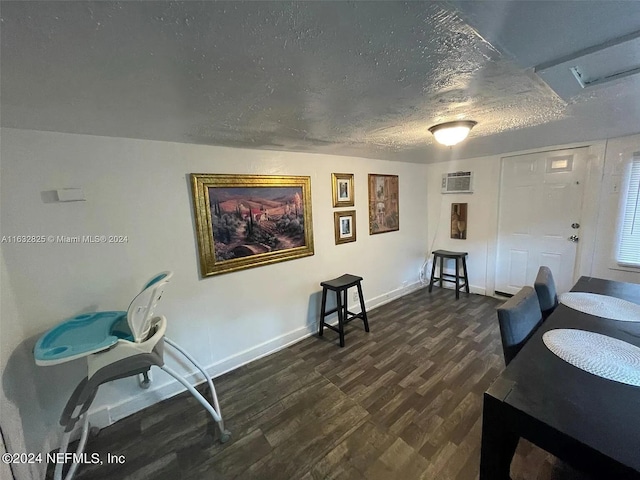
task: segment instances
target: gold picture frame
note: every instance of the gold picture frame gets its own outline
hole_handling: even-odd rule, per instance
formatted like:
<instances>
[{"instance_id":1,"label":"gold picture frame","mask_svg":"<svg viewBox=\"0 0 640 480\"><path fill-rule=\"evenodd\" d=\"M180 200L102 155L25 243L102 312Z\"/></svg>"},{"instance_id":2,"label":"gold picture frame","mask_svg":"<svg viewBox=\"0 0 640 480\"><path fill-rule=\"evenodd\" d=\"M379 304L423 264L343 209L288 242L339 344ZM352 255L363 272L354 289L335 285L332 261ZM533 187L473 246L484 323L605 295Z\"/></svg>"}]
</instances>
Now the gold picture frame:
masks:
<instances>
[{"instance_id":1,"label":"gold picture frame","mask_svg":"<svg viewBox=\"0 0 640 480\"><path fill-rule=\"evenodd\" d=\"M202 278L313 255L314 251L310 176L227 175L223 174L191 174L196 229Z\"/></svg>"},{"instance_id":2,"label":"gold picture frame","mask_svg":"<svg viewBox=\"0 0 640 480\"><path fill-rule=\"evenodd\" d=\"M369 223L369 232L371 235L399 230L399 177L395 175L369 174L368 179Z\"/></svg>"},{"instance_id":3,"label":"gold picture frame","mask_svg":"<svg viewBox=\"0 0 640 480\"><path fill-rule=\"evenodd\" d=\"M332 173L332 185L333 207L354 207L354 174L336 173Z\"/></svg>"},{"instance_id":4,"label":"gold picture frame","mask_svg":"<svg viewBox=\"0 0 640 480\"><path fill-rule=\"evenodd\" d=\"M352 242L356 241L356 210L349 210L347 211L342 211L334 212L334 225L335 241L336 245Z\"/></svg>"}]
</instances>

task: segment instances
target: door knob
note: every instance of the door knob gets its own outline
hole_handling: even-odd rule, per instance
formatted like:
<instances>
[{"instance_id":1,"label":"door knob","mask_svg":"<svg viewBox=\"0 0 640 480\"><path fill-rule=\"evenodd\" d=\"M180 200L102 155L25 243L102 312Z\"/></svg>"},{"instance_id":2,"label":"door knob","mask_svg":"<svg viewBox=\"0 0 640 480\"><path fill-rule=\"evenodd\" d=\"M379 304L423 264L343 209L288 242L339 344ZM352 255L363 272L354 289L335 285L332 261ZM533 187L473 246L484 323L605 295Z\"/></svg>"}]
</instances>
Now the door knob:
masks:
<instances>
[{"instance_id":1,"label":"door knob","mask_svg":"<svg viewBox=\"0 0 640 480\"><path fill-rule=\"evenodd\" d=\"M570 240L572 242L577 242L579 241L579 237L576 235L572 235L567 239Z\"/></svg>"}]
</instances>

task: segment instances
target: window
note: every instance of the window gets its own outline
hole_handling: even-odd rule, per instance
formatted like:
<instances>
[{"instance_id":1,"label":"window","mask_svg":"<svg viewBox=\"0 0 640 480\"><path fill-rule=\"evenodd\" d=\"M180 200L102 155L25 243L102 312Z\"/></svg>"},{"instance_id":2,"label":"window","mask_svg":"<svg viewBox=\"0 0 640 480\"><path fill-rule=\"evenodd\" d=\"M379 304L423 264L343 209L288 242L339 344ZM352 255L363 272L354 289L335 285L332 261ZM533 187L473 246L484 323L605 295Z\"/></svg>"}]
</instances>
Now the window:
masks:
<instances>
[{"instance_id":1,"label":"window","mask_svg":"<svg viewBox=\"0 0 640 480\"><path fill-rule=\"evenodd\" d=\"M626 190L626 198L623 198L621 203L622 211L618 249L616 260L618 264L629 266L640 267L640 152L635 152L631 162L631 167L628 171Z\"/></svg>"}]
</instances>

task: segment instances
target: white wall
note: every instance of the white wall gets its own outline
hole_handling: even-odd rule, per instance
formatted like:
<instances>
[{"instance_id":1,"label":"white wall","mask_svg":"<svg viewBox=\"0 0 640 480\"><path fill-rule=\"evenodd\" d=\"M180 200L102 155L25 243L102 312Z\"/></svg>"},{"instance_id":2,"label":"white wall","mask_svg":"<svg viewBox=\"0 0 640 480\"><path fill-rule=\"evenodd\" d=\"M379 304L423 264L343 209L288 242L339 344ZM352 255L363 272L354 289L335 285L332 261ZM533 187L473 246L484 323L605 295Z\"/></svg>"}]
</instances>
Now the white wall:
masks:
<instances>
[{"instance_id":1,"label":"white wall","mask_svg":"<svg viewBox=\"0 0 640 480\"><path fill-rule=\"evenodd\" d=\"M24 332L23 324L19 316L12 289L9 280L4 257L4 250L0 244L1 255L0 260L0 363L2 373L12 371L11 375L2 375L0 391L0 420L7 450L14 453L25 453L30 451L25 443L25 439L22 433L25 424L31 421L30 417L22 419L19 411L24 398L31 399L35 393L34 382L29 378L23 378L23 374L31 369L32 361L28 349L23 346ZM39 478L39 471L42 465L23 463L17 463L11 466L17 478ZM30 409L42 417L42 413L35 403ZM11 478L1 474L0 478Z\"/></svg>"},{"instance_id":2,"label":"white wall","mask_svg":"<svg viewBox=\"0 0 640 480\"><path fill-rule=\"evenodd\" d=\"M494 243L497 225L498 184L500 171L500 157L484 157L431 164L427 166L428 218L428 243L430 251L440 249L468 252L467 265L471 292L483 294L487 293L487 260ZM474 171L473 194L441 194L441 174L458 171ZM451 203L468 203L467 222L467 239L450 239ZM453 261L448 268L453 272Z\"/></svg>"},{"instance_id":3,"label":"white wall","mask_svg":"<svg viewBox=\"0 0 640 480\"><path fill-rule=\"evenodd\" d=\"M616 245L617 223L623 184L625 180L625 167L630 160L634 152L640 151L640 134L612 139L607 142L606 157L604 168L604 175L600 198L600 205L596 237L596 250L593 261L593 276L628 282L640 283L640 269L622 268L615 263L613 258Z\"/></svg>"},{"instance_id":4,"label":"white wall","mask_svg":"<svg viewBox=\"0 0 640 480\"><path fill-rule=\"evenodd\" d=\"M417 286L419 268L426 254L426 165L312 154L262 151L8 129L2 129L1 235L127 235L127 244L2 244L3 260L2 333L3 391L19 412L26 451L35 452L56 447L59 437L58 417L66 399L87 368L82 360L54 367L35 367L30 351L39 335L63 319L83 312L125 308L145 280L160 270L173 270L175 275L160 305L169 322L168 335L191 352L215 375L300 339L315 331L319 312L319 282L348 272L364 276L363 288L369 309ZM193 172L311 175L315 256L203 279L200 275L188 174ZM103 386L93 406L93 422L103 426L180 390L163 371L156 370L151 390L140 390L132 377ZM400 185L400 231L371 236L368 232L367 173L398 174ZM331 172L354 172L357 219L357 243L334 245ZM80 186L85 192L86 202L61 203L52 201L51 190ZM4 417L4 401L2 425L6 436L22 436ZM183 366L168 358L167 364L180 370Z\"/></svg>"},{"instance_id":5,"label":"white wall","mask_svg":"<svg viewBox=\"0 0 640 480\"><path fill-rule=\"evenodd\" d=\"M580 234L581 238L575 273L576 277L587 275L614 280L640 283L640 271L623 271L612 268L611 258L614 246L619 193L612 193L612 182L621 182L621 161L640 148L640 134L627 137L569 145L551 146L541 149L516 152L507 152L498 156L459 159L427 165L428 215L428 243L430 250L445 249L469 252L468 267L472 292L494 295L495 289L495 274L501 159L508 156L534 152L583 146L589 147L589 170L585 192ZM474 171L474 194L440 194L441 174L455 171ZM451 203L468 203L467 240L450 239L449 231Z\"/></svg>"}]
</instances>

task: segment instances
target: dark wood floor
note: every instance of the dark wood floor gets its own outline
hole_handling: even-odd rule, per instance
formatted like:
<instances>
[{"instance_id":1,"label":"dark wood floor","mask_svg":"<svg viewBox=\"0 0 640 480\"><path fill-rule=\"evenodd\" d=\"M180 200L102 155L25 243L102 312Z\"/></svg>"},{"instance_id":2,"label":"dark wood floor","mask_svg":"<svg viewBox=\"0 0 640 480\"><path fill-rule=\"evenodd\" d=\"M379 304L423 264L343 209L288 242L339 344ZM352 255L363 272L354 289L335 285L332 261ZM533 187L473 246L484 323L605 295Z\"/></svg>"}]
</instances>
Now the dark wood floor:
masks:
<instances>
[{"instance_id":1,"label":"dark wood floor","mask_svg":"<svg viewBox=\"0 0 640 480\"><path fill-rule=\"evenodd\" d=\"M216 435L210 415L189 395L183 394L153 406L101 431L87 446L87 452L99 452L104 460L108 453L126 456L125 465L80 466L76 479L236 479L424 479L475 479L478 475L480 444L482 394L504 367L495 310L500 301L491 298L464 294L456 302L452 291L435 289L431 295L422 289L369 312L370 334L365 333L359 320L348 325L345 349L337 347L337 334L326 330L324 338L312 337L214 380L231 440L223 445L210 437ZM558 479L585 478L533 445L521 440L512 468L513 479Z\"/></svg>"}]
</instances>

